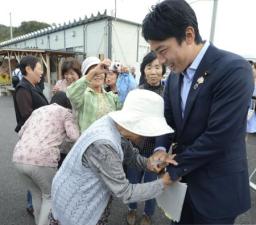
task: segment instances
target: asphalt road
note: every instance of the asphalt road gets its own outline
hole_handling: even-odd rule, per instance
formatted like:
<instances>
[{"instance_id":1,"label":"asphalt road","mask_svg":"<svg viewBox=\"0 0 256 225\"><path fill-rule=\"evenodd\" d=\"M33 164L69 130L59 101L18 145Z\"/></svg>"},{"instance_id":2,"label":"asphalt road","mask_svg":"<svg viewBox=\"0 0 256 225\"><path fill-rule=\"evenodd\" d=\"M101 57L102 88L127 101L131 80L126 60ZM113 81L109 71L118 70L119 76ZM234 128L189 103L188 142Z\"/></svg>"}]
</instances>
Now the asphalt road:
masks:
<instances>
[{"instance_id":1,"label":"asphalt road","mask_svg":"<svg viewBox=\"0 0 256 225\"><path fill-rule=\"evenodd\" d=\"M26 205L25 197L26 189L19 176L15 170L11 161L12 153L14 147L17 140L17 134L13 131L16 123L12 99L12 97L0 97L0 225L34 225L33 219L28 215L25 209ZM126 206L118 200L115 199L112 205L112 210L110 218L109 225L126 225L125 217L127 210ZM252 203L252 208L246 213L242 215L236 220L236 224L256 224L256 191L251 191ZM248 139L247 146L249 169L250 173L256 166L256 136L250 135ZM158 208L153 218L153 224L164 225L169 225L170 223ZM142 212L142 204L140 204L140 212ZM139 222L140 217L139 215L138 220Z\"/></svg>"}]
</instances>

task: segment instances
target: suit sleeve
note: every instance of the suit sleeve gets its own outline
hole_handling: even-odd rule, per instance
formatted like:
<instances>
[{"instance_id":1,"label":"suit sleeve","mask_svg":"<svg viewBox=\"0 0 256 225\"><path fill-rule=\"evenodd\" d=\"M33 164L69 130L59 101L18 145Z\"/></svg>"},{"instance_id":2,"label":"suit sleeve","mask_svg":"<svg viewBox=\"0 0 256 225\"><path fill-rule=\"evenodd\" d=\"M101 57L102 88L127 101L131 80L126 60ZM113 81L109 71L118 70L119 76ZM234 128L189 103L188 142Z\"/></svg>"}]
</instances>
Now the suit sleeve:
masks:
<instances>
[{"instance_id":1,"label":"suit sleeve","mask_svg":"<svg viewBox=\"0 0 256 225\"><path fill-rule=\"evenodd\" d=\"M203 133L196 139L192 145L186 147L175 159L179 164L177 167L169 166L168 171L173 180L175 180L185 175L211 161L225 151L226 147L239 137L235 135L240 135L246 121L247 111L248 110L247 105L249 103L253 90L252 73L246 62L242 63L240 62L232 62L228 69L223 68L226 72L217 82L212 91L212 102L207 127ZM235 65L241 65L239 66L233 66Z\"/></svg>"}]
</instances>

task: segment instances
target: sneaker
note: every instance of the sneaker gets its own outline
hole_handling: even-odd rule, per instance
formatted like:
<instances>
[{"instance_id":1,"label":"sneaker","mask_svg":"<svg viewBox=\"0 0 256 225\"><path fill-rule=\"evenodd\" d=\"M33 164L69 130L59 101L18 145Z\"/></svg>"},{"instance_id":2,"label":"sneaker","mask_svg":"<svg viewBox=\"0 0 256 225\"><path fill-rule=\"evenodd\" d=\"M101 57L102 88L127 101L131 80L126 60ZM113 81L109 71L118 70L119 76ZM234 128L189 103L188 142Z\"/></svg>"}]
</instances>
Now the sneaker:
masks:
<instances>
[{"instance_id":1,"label":"sneaker","mask_svg":"<svg viewBox=\"0 0 256 225\"><path fill-rule=\"evenodd\" d=\"M26 208L27 211L29 215L32 215L30 216L34 217L34 211L33 207L28 207L30 208Z\"/></svg>"},{"instance_id":2,"label":"sneaker","mask_svg":"<svg viewBox=\"0 0 256 225\"><path fill-rule=\"evenodd\" d=\"M136 217L136 210L129 210L127 216L127 221L128 225L135 225Z\"/></svg>"},{"instance_id":3,"label":"sneaker","mask_svg":"<svg viewBox=\"0 0 256 225\"><path fill-rule=\"evenodd\" d=\"M151 219L148 215L144 214L142 217L140 224L141 225L151 225L152 221L151 223Z\"/></svg>"}]
</instances>

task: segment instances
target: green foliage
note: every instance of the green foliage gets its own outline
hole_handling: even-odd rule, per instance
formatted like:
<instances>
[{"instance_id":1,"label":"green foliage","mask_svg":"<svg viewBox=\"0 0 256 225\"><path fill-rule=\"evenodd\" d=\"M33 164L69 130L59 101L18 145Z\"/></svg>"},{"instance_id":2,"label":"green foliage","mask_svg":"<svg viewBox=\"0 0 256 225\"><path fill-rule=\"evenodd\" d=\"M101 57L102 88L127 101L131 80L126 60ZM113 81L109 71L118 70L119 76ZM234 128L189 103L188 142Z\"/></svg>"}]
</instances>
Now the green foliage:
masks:
<instances>
[{"instance_id":1,"label":"green foliage","mask_svg":"<svg viewBox=\"0 0 256 225\"><path fill-rule=\"evenodd\" d=\"M26 21L22 22L20 26L18 27L13 27L13 37L15 37L29 33L37 30L45 28L50 26L49 24L35 21L29 21L25 22ZM0 24L0 42L11 39L10 38L10 27L3 25Z\"/></svg>"},{"instance_id":2,"label":"green foliage","mask_svg":"<svg viewBox=\"0 0 256 225\"><path fill-rule=\"evenodd\" d=\"M8 27L4 25L0 25L0 42L1 42L8 39L10 36L10 31L9 27Z\"/></svg>"}]
</instances>

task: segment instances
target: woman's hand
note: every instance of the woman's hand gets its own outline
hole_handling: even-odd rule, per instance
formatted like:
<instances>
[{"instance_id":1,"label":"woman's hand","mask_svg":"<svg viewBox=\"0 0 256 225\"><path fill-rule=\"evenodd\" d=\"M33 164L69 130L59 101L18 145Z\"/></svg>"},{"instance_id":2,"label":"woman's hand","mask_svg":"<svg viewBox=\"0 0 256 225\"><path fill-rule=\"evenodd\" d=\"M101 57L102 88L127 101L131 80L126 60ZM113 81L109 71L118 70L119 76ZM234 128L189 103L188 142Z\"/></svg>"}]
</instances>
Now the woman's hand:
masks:
<instances>
[{"instance_id":1,"label":"woman's hand","mask_svg":"<svg viewBox=\"0 0 256 225\"><path fill-rule=\"evenodd\" d=\"M60 88L55 85L52 90L52 91L55 95L56 92L60 91Z\"/></svg>"},{"instance_id":2,"label":"woman's hand","mask_svg":"<svg viewBox=\"0 0 256 225\"><path fill-rule=\"evenodd\" d=\"M151 172L159 173L163 171L169 164L175 165L175 166L179 164L174 160L175 154L171 155L167 153L164 151L156 151L152 156L148 158L147 166L148 170L153 171Z\"/></svg>"},{"instance_id":3,"label":"woman's hand","mask_svg":"<svg viewBox=\"0 0 256 225\"><path fill-rule=\"evenodd\" d=\"M172 184L173 182L171 179L171 178L168 172L165 172L161 177L162 180L165 188Z\"/></svg>"},{"instance_id":4,"label":"woman's hand","mask_svg":"<svg viewBox=\"0 0 256 225\"><path fill-rule=\"evenodd\" d=\"M107 74L105 73L109 72L109 68L111 64L111 60L109 59L104 59L104 60L97 65L97 66L90 70L88 74L86 75L86 79L90 81L94 78L92 77L102 74Z\"/></svg>"}]
</instances>

